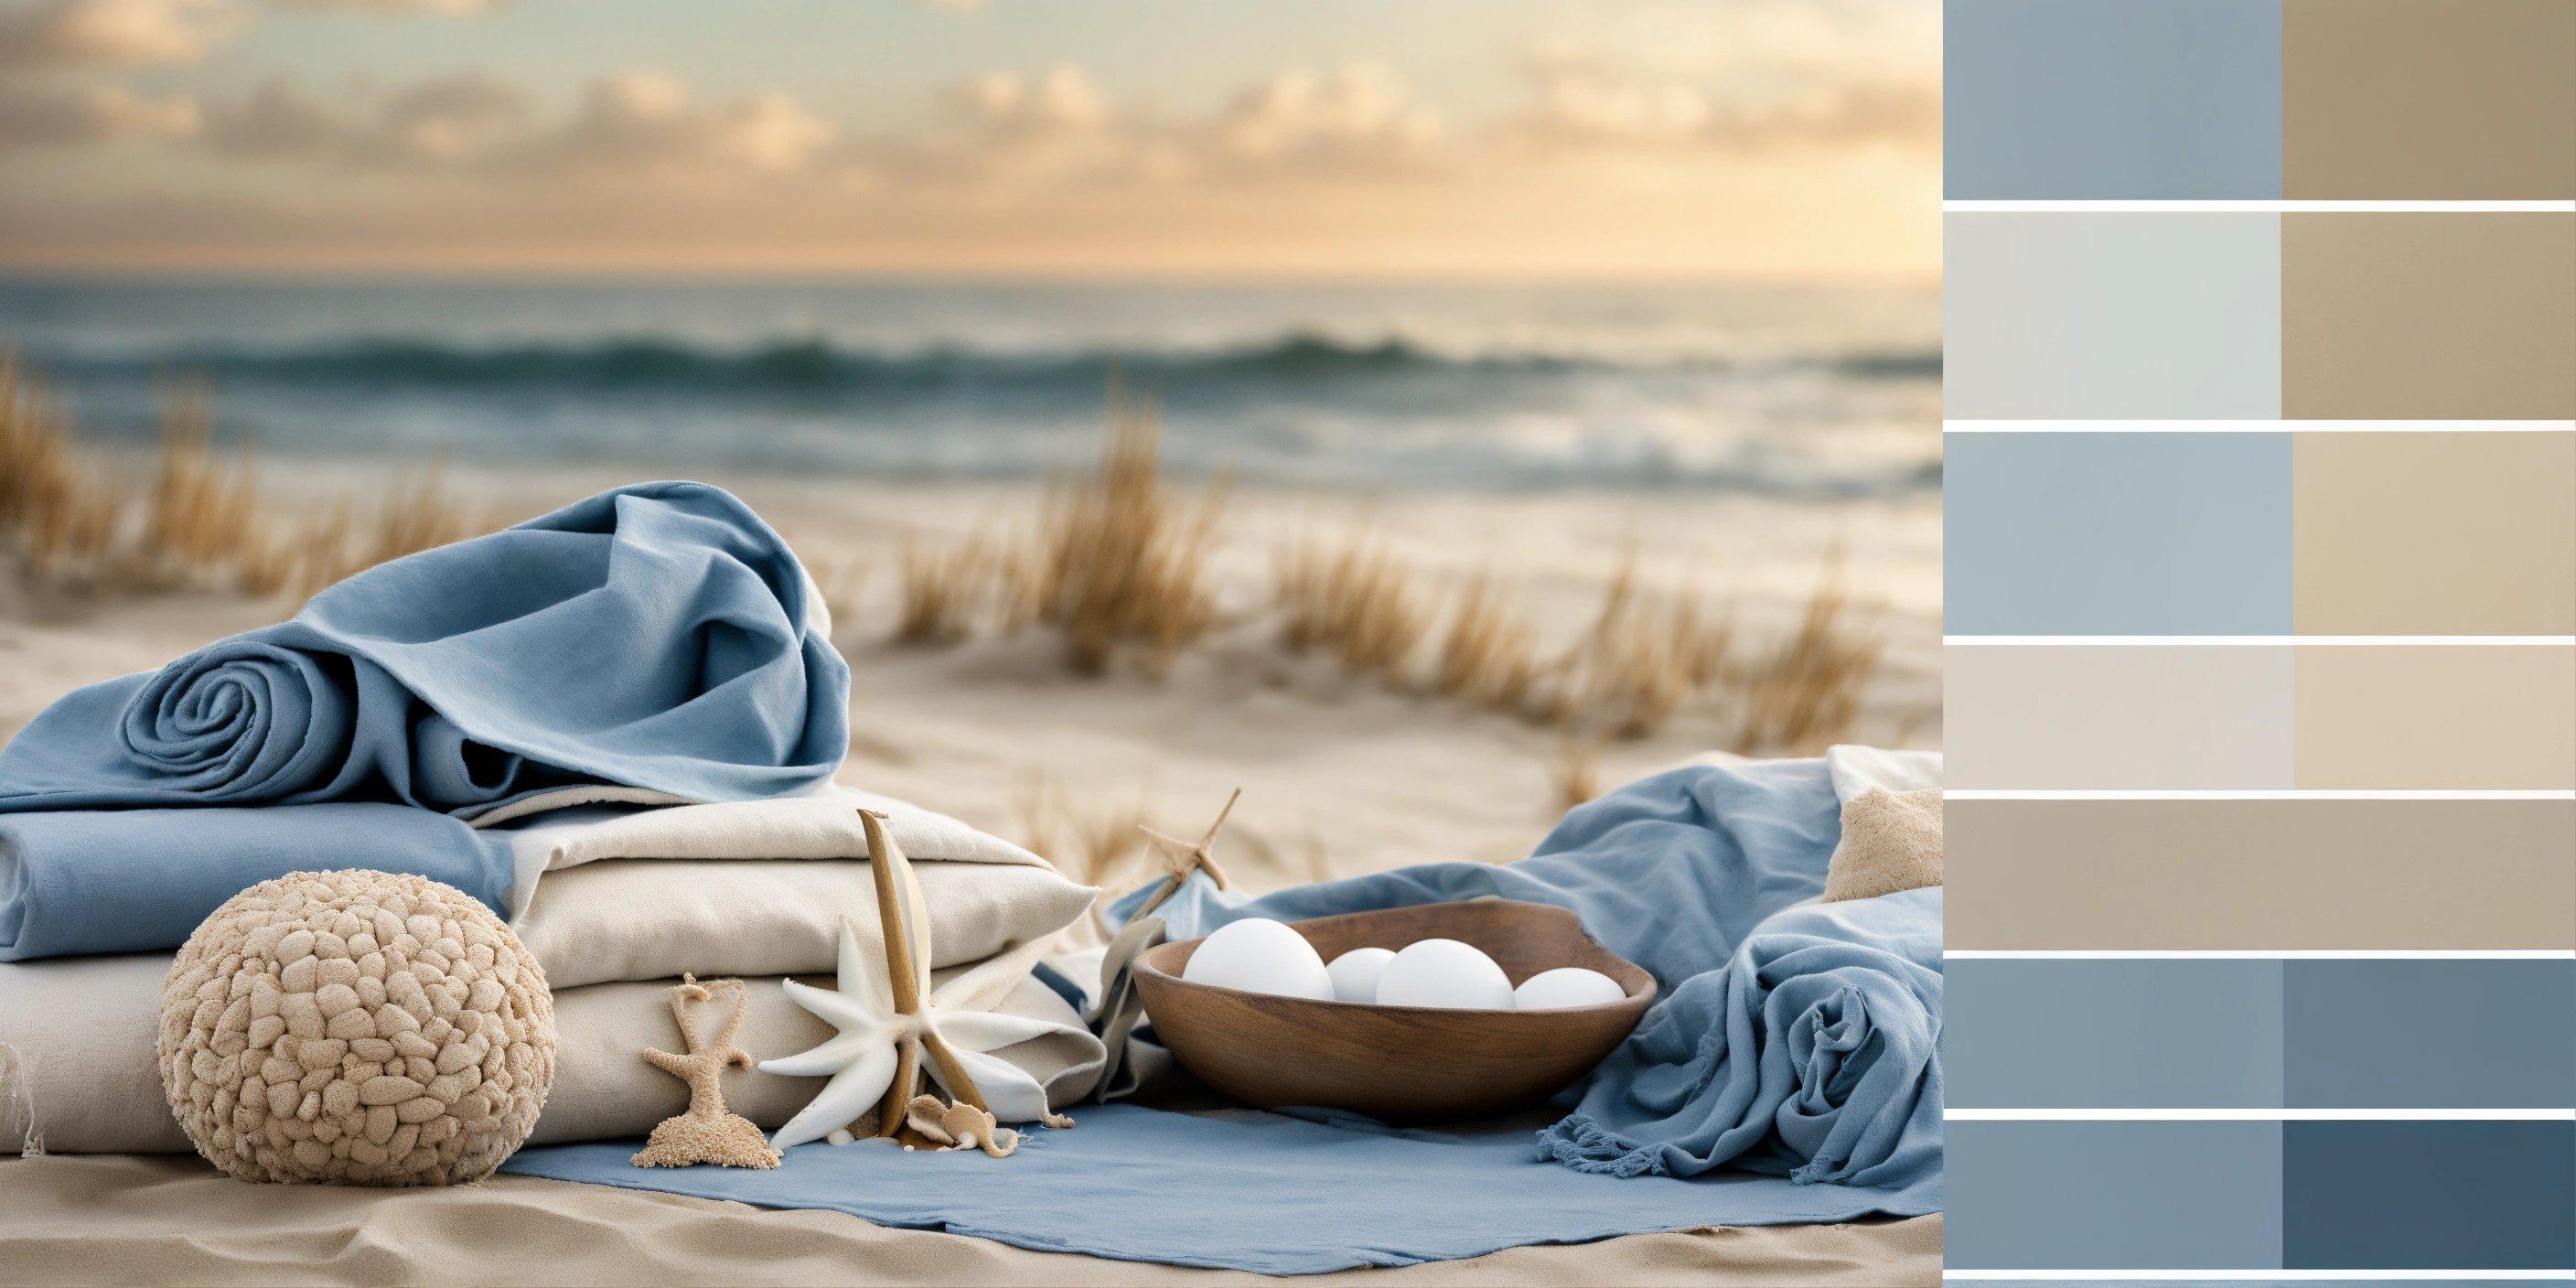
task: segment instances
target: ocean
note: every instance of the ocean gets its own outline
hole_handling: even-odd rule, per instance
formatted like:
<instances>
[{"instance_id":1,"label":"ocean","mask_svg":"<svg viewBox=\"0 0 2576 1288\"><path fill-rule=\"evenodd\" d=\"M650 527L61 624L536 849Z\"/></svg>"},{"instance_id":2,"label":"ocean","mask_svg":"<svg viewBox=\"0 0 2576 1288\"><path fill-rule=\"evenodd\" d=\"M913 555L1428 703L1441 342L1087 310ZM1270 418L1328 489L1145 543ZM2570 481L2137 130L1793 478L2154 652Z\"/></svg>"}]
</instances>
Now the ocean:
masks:
<instances>
[{"instance_id":1,"label":"ocean","mask_svg":"<svg viewBox=\"0 0 2576 1288\"><path fill-rule=\"evenodd\" d=\"M87 438L142 443L157 435L162 399L181 376L210 386L218 436L276 454L411 461L614 461L660 475L733 469L905 479L1041 478L1092 459L1112 379L1161 406L1168 465L1187 476L1227 473L1248 483L1378 490L1695 489L1823 499L1916 496L1939 488L1939 304L1936 290L1833 288L997 283L920 280L700 281L111 279L0 276L0 341L49 384Z\"/></svg>"}]
</instances>

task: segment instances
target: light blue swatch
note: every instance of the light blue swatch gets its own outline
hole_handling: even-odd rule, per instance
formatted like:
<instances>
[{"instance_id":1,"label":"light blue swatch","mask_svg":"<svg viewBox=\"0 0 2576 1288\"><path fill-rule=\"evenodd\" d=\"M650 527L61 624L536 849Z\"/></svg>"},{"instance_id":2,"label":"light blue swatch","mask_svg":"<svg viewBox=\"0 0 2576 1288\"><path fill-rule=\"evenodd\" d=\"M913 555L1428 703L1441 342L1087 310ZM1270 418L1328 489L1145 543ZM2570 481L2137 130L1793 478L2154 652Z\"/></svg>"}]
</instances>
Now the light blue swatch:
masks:
<instances>
[{"instance_id":1,"label":"light blue swatch","mask_svg":"<svg viewBox=\"0 0 2576 1288\"><path fill-rule=\"evenodd\" d=\"M1956 199L2271 199L2282 195L2283 26L2280 5L2260 0L1951 0L1944 6L1945 194Z\"/></svg>"},{"instance_id":2,"label":"light blue swatch","mask_svg":"<svg viewBox=\"0 0 2576 1288\"><path fill-rule=\"evenodd\" d=\"M1953 433L1944 440L1945 633L1953 634L2289 634L2293 629L2292 442L2286 433Z\"/></svg>"},{"instance_id":3,"label":"light blue swatch","mask_svg":"<svg viewBox=\"0 0 2576 1288\"><path fill-rule=\"evenodd\" d=\"M2277 960L1971 959L1946 962L1943 1052L1951 1108L2140 1108L2269 1107L2283 1104L2283 963Z\"/></svg>"},{"instance_id":4,"label":"light blue swatch","mask_svg":"<svg viewBox=\"0 0 2576 1288\"><path fill-rule=\"evenodd\" d=\"M1947 1125L1949 1210L1945 1220L1945 1265L1965 1270L2062 1269L2260 1269L2281 1267L2281 1124L2274 1122L2100 1122L1954 1121Z\"/></svg>"},{"instance_id":5,"label":"light blue swatch","mask_svg":"<svg viewBox=\"0 0 2576 1288\"><path fill-rule=\"evenodd\" d=\"M2277 419L2282 413L2280 216L2271 213L2079 212L1945 214L1944 415L1951 419Z\"/></svg>"}]
</instances>

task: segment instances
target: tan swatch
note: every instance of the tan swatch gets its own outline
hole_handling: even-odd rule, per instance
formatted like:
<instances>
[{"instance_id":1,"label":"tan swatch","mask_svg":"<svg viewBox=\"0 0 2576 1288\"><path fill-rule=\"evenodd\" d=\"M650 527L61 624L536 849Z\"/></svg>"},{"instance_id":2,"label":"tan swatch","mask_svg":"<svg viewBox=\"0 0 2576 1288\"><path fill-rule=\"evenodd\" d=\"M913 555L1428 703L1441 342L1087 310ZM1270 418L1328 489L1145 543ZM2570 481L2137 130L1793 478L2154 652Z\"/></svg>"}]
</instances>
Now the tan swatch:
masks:
<instances>
[{"instance_id":1,"label":"tan swatch","mask_svg":"<svg viewBox=\"0 0 2576 1288\"><path fill-rule=\"evenodd\" d=\"M2296 660L2296 785L2302 788L2345 789L2563 790L2576 787L2576 648L2560 646L2339 646L2300 648Z\"/></svg>"},{"instance_id":2,"label":"tan swatch","mask_svg":"<svg viewBox=\"0 0 2576 1288\"><path fill-rule=\"evenodd\" d=\"M2283 0L2283 196L2294 199L2576 199L2576 152L2567 131L2576 118L2576 4L2551 0Z\"/></svg>"},{"instance_id":3,"label":"tan swatch","mask_svg":"<svg viewBox=\"0 0 2576 1288\"><path fill-rule=\"evenodd\" d=\"M2317 433L2294 435L2294 626L2302 634L2576 635L2576 433Z\"/></svg>"},{"instance_id":4,"label":"tan swatch","mask_svg":"<svg viewBox=\"0 0 2576 1288\"><path fill-rule=\"evenodd\" d=\"M2221 800L2073 801L1953 800L1947 806L1948 887L1945 935L1951 948L2021 950L2576 949L2576 802L2512 800Z\"/></svg>"},{"instance_id":5,"label":"tan swatch","mask_svg":"<svg viewBox=\"0 0 2576 1288\"><path fill-rule=\"evenodd\" d=\"M2576 214L2507 212L2435 213L2334 212L2282 215L2281 300L2282 415L2295 419L2568 419L2576 411Z\"/></svg>"}]
</instances>

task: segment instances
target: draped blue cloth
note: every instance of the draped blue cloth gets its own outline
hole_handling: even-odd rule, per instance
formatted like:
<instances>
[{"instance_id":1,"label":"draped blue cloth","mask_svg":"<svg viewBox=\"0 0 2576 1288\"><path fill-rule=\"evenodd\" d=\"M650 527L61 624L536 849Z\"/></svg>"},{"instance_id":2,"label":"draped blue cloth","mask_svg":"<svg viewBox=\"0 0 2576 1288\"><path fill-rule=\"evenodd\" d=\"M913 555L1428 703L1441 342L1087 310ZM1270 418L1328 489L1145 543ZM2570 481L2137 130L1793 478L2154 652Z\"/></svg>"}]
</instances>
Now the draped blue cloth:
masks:
<instances>
[{"instance_id":1,"label":"draped blue cloth","mask_svg":"<svg viewBox=\"0 0 2576 1288\"><path fill-rule=\"evenodd\" d=\"M1725 968L1685 980L1593 1074L1576 1112L1540 1133L1540 1155L1589 1172L1692 1177L1724 1165L1798 1180L1876 1186L1908 1184L1940 1171L1942 1098L1939 1061L1941 889L1787 909L1758 926Z\"/></svg>"},{"instance_id":2,"label":"draped blue cloth","mask_svg":"<svg viewBox=\"0 0 2576 1288\"><path fill-rule=\"evenodd\" d=\"M750 799L798 790L830 778L847 750L848 670L824 632L809 580L781 538L733 496L703 484L668 481L616 489L513 528L379 565L319 593L291 620L214 643L160 669L81 688L50 706L0 751L0 811L380 801L467 813L563 785L603 781L701 800Z\"/></svg>"},{"instance_id":3,"label":"draped blue cloth","mask_svg":"<svg viewBox=\"0 0 2576 1288\"><path fill-rule=\"evenodd\" d=\"M1192 938L1245 916L1292 920L1383 908L1493 896L1571 908L1595 940L1654 974L1665 993L1629 1039L1568 1096L1581 1097L1573 1114L1540 1134L1538 1156L1584 1171L1700 1177L1723 1165L1817 1183L1878 1187L1937 1184L1941 1162L1939 1035L1941 892L1935 889L1829 905L1814 904L1840 833L1840 804L1822 759L1678 769L1634 783L1570 813L1529 858L1513 864L1437 863L1295 888L1244 901L1195 876L1157 911L1172 939ZM1112 906L1110 920L1122 924L1142 902L1142 891Z\"/></svg>"}]
</instances>

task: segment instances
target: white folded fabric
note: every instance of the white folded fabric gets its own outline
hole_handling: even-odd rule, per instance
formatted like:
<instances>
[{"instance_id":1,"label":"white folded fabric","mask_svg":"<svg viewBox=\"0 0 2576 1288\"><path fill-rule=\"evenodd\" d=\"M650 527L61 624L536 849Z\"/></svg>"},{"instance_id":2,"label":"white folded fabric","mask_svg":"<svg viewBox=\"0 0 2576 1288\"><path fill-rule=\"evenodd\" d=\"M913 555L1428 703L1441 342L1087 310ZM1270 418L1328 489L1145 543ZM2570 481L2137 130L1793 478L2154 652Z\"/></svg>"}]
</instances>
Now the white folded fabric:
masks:
<instances>
[{"instance_id":1,"label":"white folded fabric","mask_svg":"<svg viewBox=\"0 0 2576 1288\"><path fill-rule=\"evenodd\" d=\"M0 964L0 1044L12 1049L33 1093L24 1100L0 1086L0 1154L17 1154L28 1130L21 1104L30 1104L46 1150L69 1153L186 1152L189 1148L166 1104L155 1055L161 993L170 955L142 954ZM638 1136L687 1107L687 1088L640 1057L643 1048L681 1049L668 1009L668 981L612 983L564 990L554 996L559 1046L556 1081L536 1125L533 1144ZM993 997L985 1009L1050 1022L1050 1033L994 1053L1040 1082L1055 1107L1070 1106L1089 1093L1099 1076L1102 1048L1062 998L1027 973L1032 952L939 974L942 984L972 978L968 991ZM761 1058L802 1051L830 1035L830 1028L788 1000L776 979L750 979L748 1010L736 1043ZM794 1078L754 1071L728 1071L722 1084L730 1107L766 1129L779 1127L823 1085L823 1078Z\"/></svg>"},{"instance_id":2,"label":"white folded fabric","mask_svg":"<svg viewBox=\"0 0 2576 1288\"><path fill-rule=\"evenodd\" d=\"M841 917L852 916L864 946L882 943L870 864L844 861L614 860L555 873L513 927L559 991L602 982L672 978L686 972L704 977L830 973ZM921 861L915 867L929 925L933 969L976 963L1048 939L1081 916L1096 892L1046 868Z\"/></svg>"}]
</instances>

